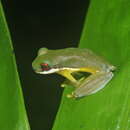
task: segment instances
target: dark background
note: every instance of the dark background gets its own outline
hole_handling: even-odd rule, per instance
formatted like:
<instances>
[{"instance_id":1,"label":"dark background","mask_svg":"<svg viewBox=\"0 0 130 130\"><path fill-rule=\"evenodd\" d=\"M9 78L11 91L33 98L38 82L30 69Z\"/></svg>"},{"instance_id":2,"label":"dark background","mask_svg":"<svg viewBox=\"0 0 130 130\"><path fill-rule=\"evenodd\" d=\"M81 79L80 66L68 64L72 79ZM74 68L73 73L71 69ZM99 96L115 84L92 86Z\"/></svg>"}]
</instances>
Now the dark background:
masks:
<instances>
[{"instance_id":1,"label":"dark background","mask_svg":"<svg viewBox=\"0 0 130 130\"><path fill-rule=\"evenodd\" d=\"M60 88L60 85L64 78L60 76L55 74L49 75L39 75L34 73L31 66L32 61L36 57L38 49L42 47L46 47L50 49L57 49L69 47L77 47L81 34L85 17L87 10L89 2L88 0L64 0L46 1L42 1L21 0L23 1L15 0L11 1L7 0L2 1L7 21L11 35L15 52L17 64L21 82L26 108L30 124L32 130L51 130L55 116L59 106L63 88Z\"/></svg>"}]
</instances>

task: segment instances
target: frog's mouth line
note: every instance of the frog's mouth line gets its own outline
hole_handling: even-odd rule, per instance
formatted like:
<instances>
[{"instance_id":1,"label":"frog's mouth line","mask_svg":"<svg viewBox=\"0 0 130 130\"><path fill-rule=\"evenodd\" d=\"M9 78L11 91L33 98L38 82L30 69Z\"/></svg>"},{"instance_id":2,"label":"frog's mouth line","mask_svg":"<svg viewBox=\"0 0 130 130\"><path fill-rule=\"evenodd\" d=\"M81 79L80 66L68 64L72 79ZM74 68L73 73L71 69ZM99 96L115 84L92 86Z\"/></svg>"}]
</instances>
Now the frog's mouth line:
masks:
<instances>
[{"instance_id":1,"label":"frog's mouth line","mask_svg":"<svg viewBox=\"0 0 130 130\"><path fill-rule=\"evenodd\" d=\"M59 71L65 70L69 70L78 71L80 69L74 68L68 68L64 67L66 68L51 68L51 69L38 72L35 73L44 74L50 74L55 73Z\"/></svg>"},{"instance_id":2,"label":"frog's mouth line","mask_svg":"<svg viewBox=\"0 0 130 130\"><path fill-rule=\"evenodd\" d=\"M38 72L36 73L43 74L48 74L55 73L61 69L55 68L55 69L51 69L44 71Z\"/></svg>"}]
</instances>

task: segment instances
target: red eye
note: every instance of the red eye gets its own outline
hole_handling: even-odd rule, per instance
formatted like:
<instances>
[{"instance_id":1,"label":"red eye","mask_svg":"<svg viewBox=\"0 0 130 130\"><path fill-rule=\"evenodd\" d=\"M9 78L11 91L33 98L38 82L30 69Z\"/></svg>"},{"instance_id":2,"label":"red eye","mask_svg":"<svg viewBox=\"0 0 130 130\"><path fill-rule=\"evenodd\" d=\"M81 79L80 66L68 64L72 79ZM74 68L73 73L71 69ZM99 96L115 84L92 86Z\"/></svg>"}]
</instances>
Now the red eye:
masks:
<instances>
[{"instance_id":1,"label":"red eye","mask_svg":"<svg viewBox=\"0 0 130 130\"><path fill-rule=\"evenodd\" d=\"M48 66L48 64L46 63L42 63L41 66Z\"/></svg>"},{"instance_id":2,"label":"red eye","mask_svg":"<svg viewBox=\"0 0 130 130\"><path fill-rule=\"evenodd\" d=\"M42 63L41 66L42 71L46 71L50 70L50 68L48 64L46 63Z\"/></svg>"}]
</instances>

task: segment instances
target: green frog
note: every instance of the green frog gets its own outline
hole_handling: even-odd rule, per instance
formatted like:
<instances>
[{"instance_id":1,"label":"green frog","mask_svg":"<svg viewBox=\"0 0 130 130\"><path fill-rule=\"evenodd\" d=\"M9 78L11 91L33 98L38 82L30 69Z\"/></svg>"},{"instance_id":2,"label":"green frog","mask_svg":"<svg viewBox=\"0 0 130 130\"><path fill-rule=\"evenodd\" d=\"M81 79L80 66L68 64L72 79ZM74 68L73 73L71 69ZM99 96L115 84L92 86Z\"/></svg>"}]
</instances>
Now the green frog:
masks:
<instances>
[{"instance_id":1,"label":"green frog","mask_svg":"<svg viewBox=\"0 0 130 130\"><path fill-rule=\"evenodd\" d=\"M35 60L33 61L32 66L35 72L39 74L50 74L55 73L59 74L63 76L67 79L61 86L64 87L70 85L74 86L75 88L73 92L67 95L68 98L78 98L93 94L104 88L107 83L111 80L114 74L113 75L113 70L115 70L115 66L112 65L101 57L95 54L95 53L88 49L84 48L69 48L53 50L50 50L46 48L41 48L40 50L39 48L38 54ZM91 75L87 76L83 73L88 73Z\"/></svg>"}]
</instances>

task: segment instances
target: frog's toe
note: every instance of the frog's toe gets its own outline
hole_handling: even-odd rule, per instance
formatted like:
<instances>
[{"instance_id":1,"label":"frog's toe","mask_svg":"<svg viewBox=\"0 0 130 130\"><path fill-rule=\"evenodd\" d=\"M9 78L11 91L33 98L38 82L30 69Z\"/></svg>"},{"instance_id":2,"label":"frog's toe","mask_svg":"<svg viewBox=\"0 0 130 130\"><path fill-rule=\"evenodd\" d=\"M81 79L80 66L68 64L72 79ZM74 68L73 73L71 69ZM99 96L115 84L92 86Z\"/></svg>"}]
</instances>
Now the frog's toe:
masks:
<instances>
[{"instance_id":1,"label":"frog's toe","mask_svg":"<svg viewBox=\"0 0 130 130\"><path fill-rule=\"evenodd\" d=\"M62 86L63 88L68 86L71 87L77 87L77 83L74 83L68 80L66 80L61 84L61 88Z\"/></svg>"},{"instance_id":2,"label":"frog's toe","mask_svg":"<svg viewBox=\"0 0 130 130\"><path fill-rule=\"evenodd\" d=\"M67 86L69 83L69 82L70 81L66 80L61 84L61 88L62 86L63 88Z\"/></svg>"},{"instance_id":3,"label":"frog's toe","mask_svg":"<svg viewBox=\"0 0 130 130\"><path fill-rule=\"evenodd\" d=\"M67 98L77 98L77 97L74 93L73 91L71 94L67 94Z\"/></svg>"},{"instance_id":4,"label":"frog's toe","mask_svg":"<svg viewBox=\"0 0 130 130\"><path fill-rule=\"evenodd\" d=\"M67 98L73 98L75 97L71 94L67 94Z\"/></svg>"},{"instance_id":5,"label":"frog's toe","mask_svg":"<svg viewBox=\"0 0 130 130\"><path fill-rule=\"evenodd\" d=\"M67 85L63 83L64 84L61 84L62 89L63 88L67 86Z\"/></svg>"}]
</instances>

